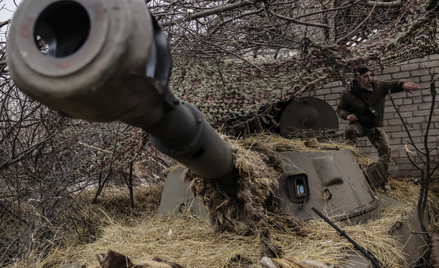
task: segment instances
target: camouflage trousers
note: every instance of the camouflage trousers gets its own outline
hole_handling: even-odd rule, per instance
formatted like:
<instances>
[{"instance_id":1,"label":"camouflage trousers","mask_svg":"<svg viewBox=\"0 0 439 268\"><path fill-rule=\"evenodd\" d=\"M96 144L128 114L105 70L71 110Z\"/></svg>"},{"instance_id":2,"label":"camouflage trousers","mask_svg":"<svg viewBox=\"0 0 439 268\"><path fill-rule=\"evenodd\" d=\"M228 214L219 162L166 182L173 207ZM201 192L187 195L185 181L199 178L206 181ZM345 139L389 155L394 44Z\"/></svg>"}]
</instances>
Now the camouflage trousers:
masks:
<instances>
[{"instance_id":1,"label":"camouflage trousers","mask_svg":"<svg viewBox=\"0 0 439 268\"><path fill-rule=\"evenodd\" d=\"M379 157L379 161L383 166L388 173L391 157L391 152L390 143L388 138L383 128L382 127L368 128L364 127L358 122L354 122L348 126L345 132L345 138L351 142L355 145L357 140L357 138L367 136L369 140L375 147L378 151Z\"/></svg>"}]
</instances>

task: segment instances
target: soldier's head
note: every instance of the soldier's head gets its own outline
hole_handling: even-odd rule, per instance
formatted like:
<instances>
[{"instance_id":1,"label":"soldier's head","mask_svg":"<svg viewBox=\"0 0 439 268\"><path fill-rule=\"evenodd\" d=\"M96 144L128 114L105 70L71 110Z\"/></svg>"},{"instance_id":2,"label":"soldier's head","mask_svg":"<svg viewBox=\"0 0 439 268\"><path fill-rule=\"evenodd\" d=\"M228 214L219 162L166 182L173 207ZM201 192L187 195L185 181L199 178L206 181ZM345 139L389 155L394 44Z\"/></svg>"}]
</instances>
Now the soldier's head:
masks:
<instances>
[{"instance_id":1,"label":"soldier's head","mask_svg":"<svg viewBox=\"0 0 439 268\"><path fill-rule=\"evenodd\" d=\"M372 91L373 90L371 82L372 82L372 75L369 69L365 66L364 66L357 69L356 76L355 78L359 85L361 89L366 89L364 90Z\"/></svg>"}]
</instances>

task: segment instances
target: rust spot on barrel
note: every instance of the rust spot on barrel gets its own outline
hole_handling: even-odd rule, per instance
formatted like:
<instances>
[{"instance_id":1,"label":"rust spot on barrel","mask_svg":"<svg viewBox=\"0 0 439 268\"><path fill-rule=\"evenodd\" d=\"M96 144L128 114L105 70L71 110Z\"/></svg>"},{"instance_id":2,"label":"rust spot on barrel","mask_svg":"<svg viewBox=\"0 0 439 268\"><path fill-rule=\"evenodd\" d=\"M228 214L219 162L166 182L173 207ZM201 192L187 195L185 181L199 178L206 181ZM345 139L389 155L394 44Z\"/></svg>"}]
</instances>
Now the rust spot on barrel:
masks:
<instances>
[{"instance_id":1,"label":"rust spot on barrel","mask_svg":"<svg viewBox=\"0 0 439 268\"><path fill-rule=\"evenodd\" d=\"M35 19L28 19L26 24L22 24L20 27L19 32L19 36L22 38L28 38L32 33L32 27L34 24Z\"/></svg>"},{"instance_id":2,"label":"rust spot on barrel","mask_svg":"<svg viewBox=\"0 0 439 268\"><path fill-rule=\"evenodd\" d=\"M55 64L56 69L58 69L65 70L69 68L71 64L70 61L71 60L65 60L57 62Z\"/></svg>"}]
</instances>

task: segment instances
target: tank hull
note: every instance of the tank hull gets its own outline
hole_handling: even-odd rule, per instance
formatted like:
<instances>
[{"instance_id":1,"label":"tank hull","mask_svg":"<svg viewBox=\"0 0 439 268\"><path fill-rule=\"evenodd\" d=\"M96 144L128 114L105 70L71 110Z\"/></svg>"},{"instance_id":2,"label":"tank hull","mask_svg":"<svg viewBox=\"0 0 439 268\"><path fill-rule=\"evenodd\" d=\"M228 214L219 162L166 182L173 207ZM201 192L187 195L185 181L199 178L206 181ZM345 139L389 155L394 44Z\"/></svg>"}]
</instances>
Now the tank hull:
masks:
<instances>
[{"instance_id":1,"label":"tank hull","mask_svg":"<svg viewBox=\"0 0 439 268\"><path fill-rule=\"evenodd\" d=\"M339 219L349 219L355 222L359 222L378 217L380 210L378 204L379 199L374 195L350 150L341 150L339 151L311 152L286 152L280 154L284 164L286 172L279 179L279 191L276 195L277 202L282 209L304 220L309 220L318 218L311 209L313 206L332 218ZM165 215L175 211L176 207L190 207L189 202L193 203L198 207L193 211L194 215L205 217L205 212L199 213L198 199L194 199L187 183L183 183L184 169L179 169L168 173L159 211L160 214ZM297 194L297 188L302 186L304 192Z\"/></svg>"},{"instance_id":2,"label":"tank hull","mask_svg":"<svg viewBox=\"0 0 439 268\"><path fill-rule=\"evenodd\" d=\"M282 209L305 220L319 220L318 216L310 209L314 206L334 221L347 220L353 224L360 224L380 217L382 209L388 207L401 206L405 204L389 198L379 198L375 196L351 152L347 150L339 151L311 152L285 152L280 155L284 163L286 172L279 179L279 190L277 194L277 202ZM193 196L188 182L184 182L185 168L169 171L166 181L158 214L165 215L172 213L183 214L189 214L207 219L208 215L200 199ZM393 226L389 226L389 234L395 236L406 257L406 263L409 264L421 259L426 248L426 244L422 236L420 223L417 215L417 211L414 206L401 222ZM356 267L373 268L371 262L359 253L353 252L351 256L342 267ZM304 185L303 191L296 195L296 190ZM362 241L357 241L360 245Z\"/></svg>"}]
</instances>

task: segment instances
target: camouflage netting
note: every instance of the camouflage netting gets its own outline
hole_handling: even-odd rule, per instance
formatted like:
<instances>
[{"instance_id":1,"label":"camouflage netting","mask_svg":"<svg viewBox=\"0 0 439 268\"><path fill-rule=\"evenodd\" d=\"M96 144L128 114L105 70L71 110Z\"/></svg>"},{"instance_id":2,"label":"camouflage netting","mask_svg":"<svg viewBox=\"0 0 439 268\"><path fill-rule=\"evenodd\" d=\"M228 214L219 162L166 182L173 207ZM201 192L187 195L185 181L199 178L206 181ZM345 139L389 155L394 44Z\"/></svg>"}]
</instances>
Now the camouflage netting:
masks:
<instances>
[{"instance_id":1,"label":"camouflage netting","mask_svg":"<svg viewBox=\"0 0 439 268\"><path fill-rule=\"evenodd\" d=\"M361 65L366 64L375 71L397 64L410 59L419 58L439 52L439 48L435 38L437 23L437 1L406 1L393 23L373 34L367 41L350 47L345 45L335 44L326 45L315 41L309 37L303 37L299 47L299 54L283 59L245 62L237 58L223 61L189 61L178 59L173 70L173 77L171 83L171 88L175 95L196 105L206 117L208 121L218 127L229 124L238 119L246 120L253 117L257 114L261 115L273 108L274 103L281 101L286 101L306 91L312 90L327 82L336 81L342 81L344 86L348 85L352 72Z\"/></svg>"},{"instance_id":2,"label":"camouflage netting","mask_svg":"<svg viewBox=\"0 0 439 268\"><path fill-rule=\"evenodd\" d=\"M216 233L227 232L239 234L256 234L259 239L261 257L282 257L283 253L282 249L273 244L270 231L270 226L291 231L300 236L305 236L304 222L293 215L273 206L268 200L273 197L278 185L278 178L284 171L282 161L272 148L267 147L260 141L256 141L250 144L246 142L239 142L223 137L231 148L234 155L237 174L237 182L239 186L237 197L232 197L222 192L217 186L199 178L189 170L184 179L191 182L191 189L195 196L201 197L209 215L209 220Z\"/></svg>"}]
</instances>

